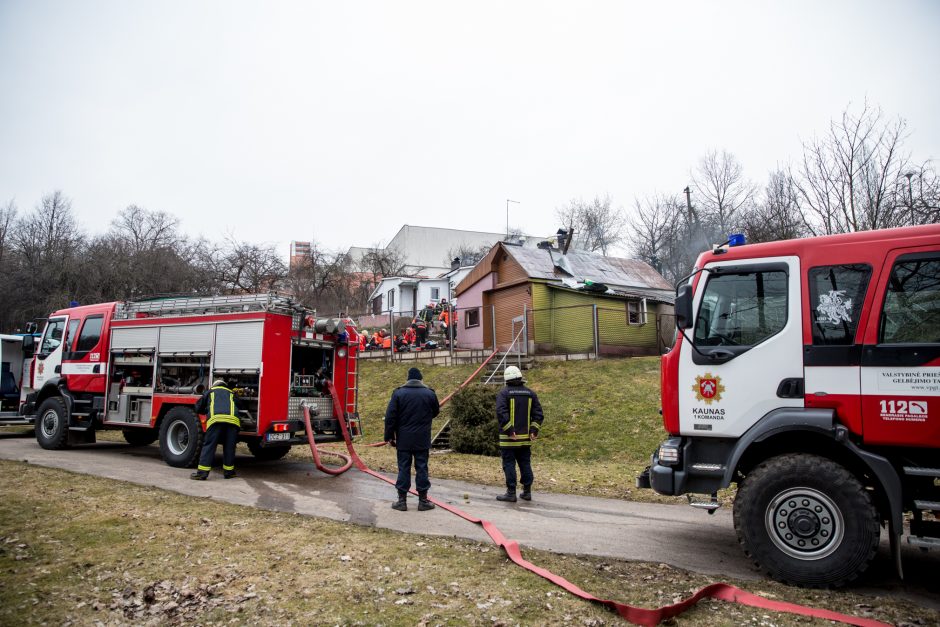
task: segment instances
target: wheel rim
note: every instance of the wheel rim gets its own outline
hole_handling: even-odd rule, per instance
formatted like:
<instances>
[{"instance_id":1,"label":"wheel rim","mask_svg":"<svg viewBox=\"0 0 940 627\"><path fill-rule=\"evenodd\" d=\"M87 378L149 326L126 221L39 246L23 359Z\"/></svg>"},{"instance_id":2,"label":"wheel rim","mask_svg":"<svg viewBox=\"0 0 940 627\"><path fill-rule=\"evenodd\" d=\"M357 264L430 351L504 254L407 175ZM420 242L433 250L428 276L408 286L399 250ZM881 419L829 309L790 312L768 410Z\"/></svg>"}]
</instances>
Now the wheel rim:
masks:
<instances>
[{"instance_id":1,"label":"wheel rim","mask_svg":"<svg viewBox=\"0 0 940 627\"><path fill-rule=\"evenodd\" d=\"M185 453L189 445L191 433L188 426L182 421L175 421L169 427L167 431L167 446L171 453L175 455L181 455Z\"/></svg>"},{"instance_id":2,"label":"wheel rim","mask_svg":"<svg viewBox=\"0 0 940 627\"><path fill-rule=\"evenodd\" d=\"M841 544L845 529L843 517L840 508L825 494L812 488L800 487L781 492L771 501L766 510L765 523L768 534L776 547L789 556L802 560L818 560L832 554Z\"/></svg>"},{"instance_id":3,"label":"wheel rim","mask_svg":"<svg viewBox=\"0 0 940 627\"><path fill-rule=\"evenodd\" d=\"M57 412L53 409L48 409L43 415L41 419L40 426L43 436L47 438L53 438L57 432L59 417Z\"/></svg>"}]
</instances>

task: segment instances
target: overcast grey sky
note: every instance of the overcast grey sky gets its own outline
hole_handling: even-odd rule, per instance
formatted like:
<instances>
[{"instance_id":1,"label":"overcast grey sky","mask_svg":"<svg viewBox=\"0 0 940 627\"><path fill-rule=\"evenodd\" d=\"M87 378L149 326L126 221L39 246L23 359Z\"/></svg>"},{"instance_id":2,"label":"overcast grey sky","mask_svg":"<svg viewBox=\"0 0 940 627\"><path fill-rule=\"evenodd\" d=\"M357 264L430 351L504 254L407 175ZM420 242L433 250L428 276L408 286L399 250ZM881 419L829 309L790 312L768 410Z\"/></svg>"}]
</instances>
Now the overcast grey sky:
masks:
<instances>
[{"instance_id":1,"label":"overcast grey sky","mask_svg":"<svg viewBox=\"0 0 940 627\"><path fill-rule=\"evenodd\" d=\"M31 210L44 193L62 188L87 232L103 232L118 211L130 203L178 215L186 233L278 244L285 256L291 239L316 239L332 250L389 240L403 223L492 231L505 230L507 197L512 199L510 223L533 235L553 233L555 208L574 198L609 193L616 204L631 207L635 196L683 189L699 157L710 149L727 149L738 157L750 178L762 184L770 168L798 159L802 140L822 131L851 102L868 102L908 121L911 134L906 146L915 159L940 158L940 1L627 2L389 2L101 1L0 0L0 204L14 197L21 210Z\"/></svg>"}]
</instances>

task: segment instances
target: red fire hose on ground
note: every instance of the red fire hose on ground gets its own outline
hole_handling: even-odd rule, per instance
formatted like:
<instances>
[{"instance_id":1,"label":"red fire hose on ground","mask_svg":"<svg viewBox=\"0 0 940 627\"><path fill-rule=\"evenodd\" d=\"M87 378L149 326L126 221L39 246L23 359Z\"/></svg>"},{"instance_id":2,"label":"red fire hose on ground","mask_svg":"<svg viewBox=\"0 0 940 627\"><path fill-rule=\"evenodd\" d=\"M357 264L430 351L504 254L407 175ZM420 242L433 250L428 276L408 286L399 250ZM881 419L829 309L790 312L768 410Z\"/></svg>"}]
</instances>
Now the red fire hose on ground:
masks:
<instances>
[{"instance_id":1,"label":"red fire hose on ground","mask_svg":"<svg viewBox=\"0 0 940 627\"><path fill-rule=\"evenodd\" d=\"M623 618L637 625L652 626L686 611L702 599L711 598L774 611L790 613L840 622L861 627L888 627L887 623L871 619L856 617L828 610L768 599L745 591L726 583L714 583L702 588L689 597L675 604L652 609L637 607L615 601L598 598L560 576L533 564L525 559L517 542L508 538L491 522L474 516L430 496L429 500L439 507L472 523L480 525L495 543L503 549L511 561L557 585L580 598L605 605L616 612ZM308 407L303 405L304 425L316 467L323 472L332 475L342 474L354 464L358 470L393 485L394 480L368 468L356 452L344 420L337 417L349 455L328 451L324 453L341 458L345 463L341 468L330 468L322 464L319 452L315 444ZM493 357L494 353L464 382L441 402L441 406L449 401L455 393L470 383ZM334 409L343 407L338 394L331 382L326 383L332 397ZM384 441L368 446L382 446Z\"/></svg>"}]
</instances>

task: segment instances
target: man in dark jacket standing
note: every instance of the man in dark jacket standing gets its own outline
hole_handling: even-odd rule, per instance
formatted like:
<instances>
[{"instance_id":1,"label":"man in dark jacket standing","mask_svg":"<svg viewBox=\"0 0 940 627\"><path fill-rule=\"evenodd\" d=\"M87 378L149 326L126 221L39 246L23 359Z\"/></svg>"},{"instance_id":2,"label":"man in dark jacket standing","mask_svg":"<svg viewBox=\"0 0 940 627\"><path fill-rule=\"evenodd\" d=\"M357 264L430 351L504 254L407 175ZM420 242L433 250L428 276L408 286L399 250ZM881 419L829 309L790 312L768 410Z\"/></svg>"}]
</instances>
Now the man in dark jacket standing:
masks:
<instances>
[{"instance_id":1,"label":"man in dark jacket standing","mask_svg":"<svg viewBox=\"0 0 940 627\"><path fill-rule=\"evenodd\" d=\"M520 496L525 500L531 500L531 488L534 478L531 466L531 442L537 438L543 419L543 412L536 393L524 386L521 370L513 365L505 368L504 379L506 385L498 392L496 402L496 411L499 428L499 443L507 489L505 494L497 496L497 500L508 502L517 502L516 491L517 484L516 465L519 466L523 490Z\"/></svg>"},{"instance_id":2,"label":"man in dark jacket standing","mask_svg":"<svg viewBox=\"0 0 940 627\"><path fill-rule=\"evenodd\" d=\"M430 487L428 472L428 463L431 444L431 427L433 418L439 414L440 408L436 393L422 382L422 373L416 368L410 368L408 372L408 381L393 392L386 411L384 440L397 449L398 475L396 483L399 498L391 507L402 512L407 510L406 496L411 487L411 468L413 459L415 468L415 482L419 495L418 511L426 511L435 507L427 498L427 493Z\"/></svg>"}]
</instances>

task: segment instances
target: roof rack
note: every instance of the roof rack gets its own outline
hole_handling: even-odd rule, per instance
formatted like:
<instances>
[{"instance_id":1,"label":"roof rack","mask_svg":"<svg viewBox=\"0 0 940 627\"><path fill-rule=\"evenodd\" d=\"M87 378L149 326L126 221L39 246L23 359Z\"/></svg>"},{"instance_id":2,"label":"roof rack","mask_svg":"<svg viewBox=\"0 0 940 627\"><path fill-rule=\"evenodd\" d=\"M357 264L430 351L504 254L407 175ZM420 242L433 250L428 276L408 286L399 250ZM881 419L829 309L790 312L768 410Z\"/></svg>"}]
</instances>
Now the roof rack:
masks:
<instances>
[{"instance_id":1,"label":"roof rack","mask_svg":"<svg viewBox=\"0 0 940 627\"><path fill-rule=\"evenodd\" d=\"M118 305L114 317L124 319L136 317L140 314L157 317L175 315L197 315L259 311L267 311L290 314L298 314L303 308L289 297L274 293L265 294L247 294L224 296L174 297L157 298L138 301L127 301Z\"/></svg>"}]
</instances>

